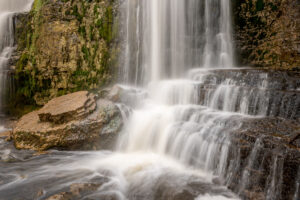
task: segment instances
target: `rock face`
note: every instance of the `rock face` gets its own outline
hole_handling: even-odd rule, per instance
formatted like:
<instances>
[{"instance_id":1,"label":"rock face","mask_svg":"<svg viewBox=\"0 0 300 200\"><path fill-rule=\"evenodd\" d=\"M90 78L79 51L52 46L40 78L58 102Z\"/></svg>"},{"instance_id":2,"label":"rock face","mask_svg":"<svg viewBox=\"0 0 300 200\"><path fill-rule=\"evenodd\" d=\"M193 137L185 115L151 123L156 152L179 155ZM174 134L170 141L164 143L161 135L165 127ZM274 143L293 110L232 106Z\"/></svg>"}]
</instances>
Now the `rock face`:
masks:
<instances>
[{"instance_id":1,"label":"rock face","mask_svg":"<svg viewBox=\"0 0 300 200\"><path fill-rule=\"evenodd\" d=\"M231 142L228 160L228 169L232 168L232 173L229 178L227 184L234 192L239 193L242 199L258 199L265 200L267 195L271 199L293 199L296 192L297 184L297 173L299 173L300 157L300 127L298 122L279 118L266 117L262 118L244 119L240 128L232 132L231 137Z\"/></svg>"},{"instance_id":2,"label":"rock face","mask_svg":"<svg viewBox=\"0 0 300 200\"><path fill-rule=\"evenodd\" d=\"M13 137L16 147L20 149L25 149L44 150L55 147L66 149L102 149L111 148L116 137L122 125L122 118L119 110L116 105L109 101L101 99L96 101L93 94L89 94L85 91L75 93L55 98L38 111L32 112L22 117L18 122L13 132Z\"/></svg>"},{"instance_id":3,"label":"rock face","mask_svg":"<svg viewBox=\"0 0 300 200\"><path fill-rule=\"evenodd\" d=\"M118 42L116 38L118 26L118 6L115 1L105 0L94 1L76 0L35 0L33 7L29 14L17 16L15 22L16 31L15 36L18 47L16 68L15 73L16 85L16 103L24 104L22 103L43 105L53 98L62 95L72 92L88 89L93 89L108 84L114 77L116 67L118 50Z\"/></svg>"},{"instance_id":4,"label":"rock face","mask_svg":"<svg viewBox=\"0 0 300 200\"><path fill-rule=\"evenodd\" d=\"M221 177L221 183L226 185L243 199L248 200L253 199L257 200L274 199L282 200L289 199L294 199L295 194L299 193L300 157L300 112L299 73L290 71L250 68L252 69L215 69L207 71L195 71L192 75L193 80L200 81L198 85L194 84L197 104L212 107L208 102L217 102L216 111L231 111L230 117L220 118L213 121L213 127L219 127L221 123L222 128L217 136L217 145L225 133L229 143L223 141L222 148L218 146L216 152L221 155L226 152L227 156L215 159L220 160L226 159L226 162L222 164L224 171ZM192 115L187 113L186 119L190 119ZM216 164L214 169L218 170L220 165ZM231 115L234 113L243 113L243 115ZM195 153L195 157L198 156L198 149ZM242 104L246 110L240 109ZM224 146L227 151L222 151ZM230 109L227 105L233 105Z\"/></svg>"},{"instance_id":5,"label":"rock face","mask_svg":"<svg viewBox=\"0 0 300 200\"><path fill-rule=\"evenodd\" d=\"M233 9L235 25L235 35L237 50L239 55L240 64L245 65L259 66L276 69L300 69L300 4L299 0L237 0L233 0Z\"/></svg>"}]
</instances>

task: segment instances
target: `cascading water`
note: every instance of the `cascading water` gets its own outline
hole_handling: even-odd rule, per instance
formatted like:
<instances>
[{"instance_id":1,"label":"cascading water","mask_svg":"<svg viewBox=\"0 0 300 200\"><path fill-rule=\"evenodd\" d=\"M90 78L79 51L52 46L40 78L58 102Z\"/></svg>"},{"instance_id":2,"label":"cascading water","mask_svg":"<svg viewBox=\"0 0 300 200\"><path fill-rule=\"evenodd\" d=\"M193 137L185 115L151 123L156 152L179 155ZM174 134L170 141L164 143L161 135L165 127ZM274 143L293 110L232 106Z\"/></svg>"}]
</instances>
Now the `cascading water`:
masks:
<instances>
[{"instance_id":1,"label":"cascading water","mask_svg":"<svg viewBox=\"0 0 300 200\"><path fill-rule=\"evenodd\" d=\"M123 83L142 87L148 95L133 112L124 131L119 143L119 150L129 153L140 152L151 152L158 155L169 156L190 167L203 170L208 174L219 176L223 184L232 185L232 173L239 171L235 168L240 166L239 158L235 156L236 161L229 163L229 155L232 150L230 134L241 127L243 120L269 116L281 117L295 119L299 118L299 101L294 94L298 88L289 88L290 92L283 92L286 88L285 81L274 81L276 76L268 72L234 68L234 55L231 28L231 6L229 0L193 0L189 1L177 0L127 0L124 6L127 13L127 21L126 25L127 35L125 47L125 66L122 72L125 76ZM273 199L278 188L272 183L266 183L265 197ZM244 175L240 177L241 190L245 190L249 181L248 172L244 169ZM254 167L256 163L254 159L249 158L247 166ZM268 175L275 181L276 173ZM254 146L255 151L260 151L262 146L258 147ZM273 163L275 169L277 163Z\"/></svg>"},{"instance_id":2,"label":"cascading water","mask_svg":"<svg viewBox=\"0 0 300 200\"><path fill-rule=\"evenodd\" d=\"M232 37L231 30L231 23L230 0L193 0L189 1L177 0L153 0L149 1L143 0L129 0L125 3L127 15L127 21L126 26L127 34L125 52L125 59L124 76L125 82L134 84L138 83L142 84L146 84L150 81L158 81L165 78L172 78L181 77L189 69L202 67L209 68L214 67L229 68L234 66Z\"/></svg>"},{"instance_id":3,"label":"cascading water","mask_svg":"<svg viewBox=\"0 0 300 200\"><path fill-rule=\"evenodd\" d=\"M14 25L13 18L17 12L18 13L25 12L30 10L33 0L8 0L10 1L1 0L0 3L0 85L0 110L4 102L5 97L10 89L11 85L8 66L10 58L12 54L15 49L14 34Z\"/></svg>"},{"instance_id":4,"label":"cascading water","mask_svg":"<svg viewBox=\"0 0 300 200\"><path fill-rule=\"evenodd\" d=\"M125 3L127 15L127 38L125 50L125 83L142 85L146 86L150 98L145 100L141 108L134 111L126 131L120 145L121 150L131 151L152 151L164 155L171 155L187 164L210 170L218 169L222 171L224 167L228 149L225 144L229 143L224 134L220 134L227 128L217 123L225 123L233 113L220 113L197 105L199 100L196 92L199 82L186 79L163 80L165 79L183 77L190 68L209 68L214 67L227 68L233 67L233 52L231 32L230 1L224 0L203 1L197 0L190 1L174 0L163 0L141 1L129 0ZM221 148L222 153L217 157Z\"/></svg>"},{"instance_id":5,"label":"cascading water","mask_svg":"<svg viewBox=\"0 0 300 200\"><path fill-rule=\"evenodd\" d=\"M233 126L226 126L234 118L243 117L238 113L234 113L236 107L228 101L225 107L227 112L220 112L215 105L219 105L217 92L213 92L204 99L204 103L200 104L201 99L198 94L199 87L210 79L203 77L200 81L193 77L196 73L188 75L187 71L196 68L231 68L234 64L231 34L230 1L224 0L203 1L197 0L188 1L176 0L159 0L145 1L126 0L127 21L126 25L127 35L125 53L124 82L144 87L150 97L144 99L138 108L133 111L119 143L119 150L129 153L140 152L151 152L159 155L170 156L178 160L186 166L204 170L208 175L226 176L227 164L230 141L226 133L239 127L238 123ZM177 79L180 77L187 77L184 79Z\"/></svg>"},{"instance_id":6,"label":"cascading water","mask_svg":"<svg viewBox=\"0 0 300 200\"><path fill-rule=\"evenodd\" d=\"M242 148L238 147L233 137L235 131L239 131L244 122L270 116L297 119L299 102L294 94L299 88L294 87L294 80L280 80L276 74L250 69L233 69L234 63L233 43L231 37L230 0L125 0L122 9L124 18L123 27L126 31L124 50L124 67L122 73L122 83L130 86L120 85L127 95L126 105L121 101L119 106L125 119L125 125L114 152L69 152L53 151L49 154L21 162L16 166L10 163L3 165L0 161L0 176L3 180L0 191L6 199L17 199L16 191L26 194L29 199L45 199L64 190L74 183L86 183L99 184L98 189L86 194L85 199L149 200L218 200L239 199L228 188L239 194L253 186L248 177L265 165L269 165L270 172L266 178L265 197L272 198L283 193L277 191L276 183L284 181L279 171L284 167L283 159L278 157L268 160L268 155L264 155L263 139L258 139L252 148L243 144L244 140L239 138ZM10 153L0 151L0 156L10 160ZM297 198L299 189L291 189L293 198ZM262 156L267 164L257 164ZM245 147L250 149L250 155L245 156ZM294 185L299 186L299 177ZM38 192L32 189L42 187Z\"/></svg>"}]
</instances>

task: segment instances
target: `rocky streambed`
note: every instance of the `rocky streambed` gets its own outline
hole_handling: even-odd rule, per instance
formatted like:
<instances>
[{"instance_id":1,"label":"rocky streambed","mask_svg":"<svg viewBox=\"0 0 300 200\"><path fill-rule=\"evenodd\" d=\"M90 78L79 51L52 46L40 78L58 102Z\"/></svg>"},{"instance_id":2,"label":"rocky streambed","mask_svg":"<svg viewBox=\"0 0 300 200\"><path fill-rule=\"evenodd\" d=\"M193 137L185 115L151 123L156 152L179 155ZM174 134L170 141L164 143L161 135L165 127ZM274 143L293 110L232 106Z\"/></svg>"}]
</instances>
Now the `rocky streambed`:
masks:
<instances>
[{"instance_id":1,"label":"rocky streambed","mask_svg":"<svg viewBox=\"0 0 300 200\"><path fill-rule=\"evenodd\" d=\"M298 110L292 110L299 107L299 93L293 85L298 79L289 78L278 80L268 75L268 71L249 70L216 70L192 72L192 79L201 81L192 82L193 88L183 82L167 82L162 82L160 95L166 95L169 106L148 107L150 101L156 100L151 91L151 84L147 90L120 85L94 93L82 91L55 98L47 103L43 108L25 115L14 125L14 129L10 132L5 131L1 133L0 146L0 199L44 199L50 200L83 199L178 200L205 199L288 199L295 200L299 198L300 162L300 131ZM280 97L290 104L274 112L273 94L279 91L284 94ZM225 93L250 91L250 95L238 97L229 101L236 106L228 107ZM265 102L266 110L265 115L253 115L259 110L259 102ZM186 95L187 88L193 98L181 100L178 96L180 91ZM263 101L262 91L269 91L268 101ZM166 121L165 113L173 113L174 119ZM246 104L246 97L257 104ZM207 102L215 102L220 106L215 107ZM240 105L243 105L249 109L240 110ZM233 111L225 111L230 107ZM247 78L242 80L237 76ZM161 135L161 130L167 131ZM191 101L195 105L188 105ZM164 146L163 141L167 142Z\"/></svg>"}]
</instances>

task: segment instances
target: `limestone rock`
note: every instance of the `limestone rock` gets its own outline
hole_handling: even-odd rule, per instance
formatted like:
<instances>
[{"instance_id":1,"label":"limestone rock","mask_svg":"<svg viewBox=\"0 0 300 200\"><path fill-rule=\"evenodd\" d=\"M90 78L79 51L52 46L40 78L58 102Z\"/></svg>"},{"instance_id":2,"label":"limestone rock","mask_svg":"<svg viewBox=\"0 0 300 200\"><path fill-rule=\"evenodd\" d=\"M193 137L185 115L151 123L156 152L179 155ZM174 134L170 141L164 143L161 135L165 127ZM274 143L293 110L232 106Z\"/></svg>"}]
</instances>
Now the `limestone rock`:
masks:
<instances>
[{"instance_id":1,"label":"limestone rock","mask_svg":"<svg viewBox=\"0 0 300 200\"><path fill-rule=\"evenodd\" d=\"M87 95L87 92L80 92L53 99L52 101L40 110L32 112L22 117L17 123L12 135L16 148L21 149L45 150L50 148L75 149L103 149L111 148L116 137L122 125L122 116L117 106L113 103L107 100L100 99L93 105L93 95Z\"/></svg>"},{"instance_id":2,"label":"limestone rock","mask_svg":"<svg viewBox=\"0 0 300 200\"><path fill-rule=\"evenodd\" d=\"M95 89L110 83L116 75L115 71L119 49L117 36L118 22L118 1L103 0L95 1L86 1L78 0L66 1L48 0L50 1L40 0L38 6L33 6L33 8L27 15L23 14L15 17L15 40L18 47L16 54L19 59L11 65L16 66L15 76L16 88L16 98L11 99L20 104L35 104L43 106L52 98L77 91Z\"/></svg>"},{"instance_id":3,"label":"limestone rock","mask_svg":"<svg viewBox=\"0 0 300 200\"><path fill-rule=\"evenodd\" d=\"M240 196L244 199L265 199L265 192L269 190L268 185L271 178L276 177L281 178L275 180L275 185L280 185L281 192L275 193L282 199L291 199L295 193L295 184L297 177L297 172L299 168L300 160L300 139L299 135L300 127L297 121L271 117L265 117L263 118L245 118L241 120L241 126L236 130L230 133L231 141L228 157L229 162L233 162L232 166L236 167L235 168L229 188L235 192L240 191ZM243 180L242 178L245 173L249 174L247 180L247 184L243 186ZM274 170L278 170L279 173L273 174ZM234 123L232 120L230 123Z\"/></svg>"},{"instance_id":4,"label":"limestone rock","mask_svg":"<svg viewBox=\"0 0 300 200\"><path fill-rule=\"evenodd\" d=\"M237 0L232 1L235 23L235 35L236 51L241 65L246 65L259 66L274 69L279 69L300 70L300 65L300 7L299 0L270 0L266 1L260 0L249 0L245 1Z\"/></svg>"},{"instance_id":5,"label":"limestone rock","mask_svg":"<svg viewBox=\"0 0 300 200\"><path fill-rule=\"evenodd\" d=\"M96 103L95 98L93 94L88 94L87 90L74 93L55 98L48 102L43 108L38 111L38 114L40 121L45 122L52 122L56 124L60 124L65 123L71 121L75 119L81 119L85 117L95 110L96 108Z\"/></svg>"}]
</instances>

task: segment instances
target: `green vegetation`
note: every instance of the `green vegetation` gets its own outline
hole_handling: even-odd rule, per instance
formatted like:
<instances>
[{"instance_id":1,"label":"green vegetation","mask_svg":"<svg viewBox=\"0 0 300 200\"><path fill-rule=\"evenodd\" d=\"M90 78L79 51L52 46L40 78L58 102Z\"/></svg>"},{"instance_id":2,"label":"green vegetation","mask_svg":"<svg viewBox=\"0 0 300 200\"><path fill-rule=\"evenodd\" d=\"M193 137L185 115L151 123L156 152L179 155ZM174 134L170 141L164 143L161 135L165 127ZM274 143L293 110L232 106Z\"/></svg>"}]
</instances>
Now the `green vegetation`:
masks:
<instances>
[{"instance_id":1,"label":"green vegetation","mask_svg":"<svg viewBox=\"0 0 300 200\"><path fill-rule=\"evenodd\" d=\"M257 0L256 5L256 11L262 11L264 8L264 1L262 0Z\"/></svg>"},{"instance_id":2,"label":"green vegetation","mask_svg":"<svg viewBox=\"0 0 300 200\"><path fill-rule=\"evenodd\" d=\"M18 34L18 51L22 52L19 60L16 66L16 76L15 76L17 87L16 96L13 101L13 105L22 104L36 105L36 97L47 99L80 90L93 89L107 85L113 80L118 59L119 47L116 39L118 32L118 25L117 12L114 8L114 1L108 0L63 0L64 4L46 0L35 0L31 11L24 21L24 26L17 30ZM76 28L75 33L70 33L76 42L69 44L70 39L63 35L60 37L66 41L58 52L48 52L49 55L40 54L48 50L40 43L47 38L51 38L45 30L52 28L53 20L58 20L58 23L72 23ZM55 64L56 62L67 63L74 63L74 60L76 64L65 71L61 71ZM66 54L64 60L53 60L56 53L62 54ZM78 49L77 56L70 58L70 50L74 51Z\"/></svg>"},{"instance_id":3,"label":"green vegetation","mask_svg":"<svg viewBox=\"0 0 300 200\"><path fill-rule=\"evenodd\" d=\"M19 104L27 104L34 105L35 103L33 99L34 95L37 91L41 91L46 88L41 88L37 83L36 77L37 73L37 69L35 57L36 51L36 42L39 36L39 26L41 23L41 15L40 11L43 5L46 1L39 0L35 0L31 11L28 16L27 21L25 19L23 23L26 23L25 29L18 39L18 51L22 51L20 58L16 65L16 75L15 77L17 86L17 90L14 99L15 100L10 102L12 102L13 106L17 106Z\"/></svg>"}]
</instances>

